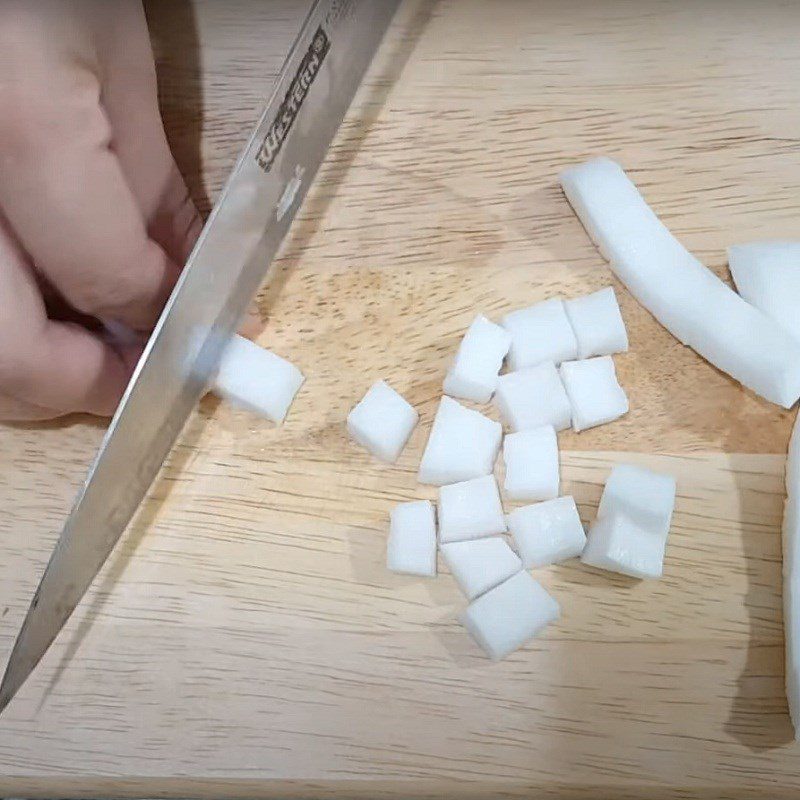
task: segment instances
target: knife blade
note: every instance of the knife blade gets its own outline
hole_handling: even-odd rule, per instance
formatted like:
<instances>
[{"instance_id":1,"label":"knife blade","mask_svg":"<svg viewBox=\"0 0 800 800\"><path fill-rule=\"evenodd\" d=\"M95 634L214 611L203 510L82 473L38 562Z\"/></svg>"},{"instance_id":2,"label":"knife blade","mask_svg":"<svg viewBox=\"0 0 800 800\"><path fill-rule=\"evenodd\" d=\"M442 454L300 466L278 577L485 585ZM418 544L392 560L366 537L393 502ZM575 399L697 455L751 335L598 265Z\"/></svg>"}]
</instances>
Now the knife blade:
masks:
<instances>
[{"instance_id":1,"label":"knife blade","mask_svg":"<svg viewBox=\"0 0 800 800\"><path fill-rule=\"evenodd\" d=\"M132 518L189 416L216 371L223 349L260 284L270 278L272 261L318 169L400 0L315 0L285 63L273 92L226 185L149 340L67 520L33 598L13 648L0 687L1 713L34 669L73 612Z\"/></svg>"}]
</instances>

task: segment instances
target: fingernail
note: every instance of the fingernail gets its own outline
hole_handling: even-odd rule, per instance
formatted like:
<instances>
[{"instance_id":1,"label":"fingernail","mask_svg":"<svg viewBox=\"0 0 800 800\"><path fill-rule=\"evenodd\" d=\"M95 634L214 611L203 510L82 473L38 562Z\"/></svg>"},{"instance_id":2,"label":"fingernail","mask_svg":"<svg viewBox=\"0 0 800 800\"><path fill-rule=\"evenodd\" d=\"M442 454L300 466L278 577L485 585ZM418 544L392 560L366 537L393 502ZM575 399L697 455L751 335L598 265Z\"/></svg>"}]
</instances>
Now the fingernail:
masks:
<instances>
[{"instance_id":1,"label":"fingernail","mask_svg":"<svg viewBox=\"0 0 800 800\"><path fill-rule=\"evenodd\" d=\"M239 330L240 335L250 339L254 339L259 335L263 328L263 323L256 304L251 304L246 313L240 325Z\"/></svg>"}]
</instances>

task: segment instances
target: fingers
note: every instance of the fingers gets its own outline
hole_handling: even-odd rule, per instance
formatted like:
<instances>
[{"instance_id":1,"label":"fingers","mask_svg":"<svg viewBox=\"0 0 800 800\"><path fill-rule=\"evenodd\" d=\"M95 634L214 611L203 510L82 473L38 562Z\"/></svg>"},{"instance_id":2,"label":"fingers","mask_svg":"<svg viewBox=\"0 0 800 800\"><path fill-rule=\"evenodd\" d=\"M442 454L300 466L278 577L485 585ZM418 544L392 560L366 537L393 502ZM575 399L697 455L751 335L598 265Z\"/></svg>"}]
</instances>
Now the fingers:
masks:
<instances>
[{"instance_id":1,"label":"fingers","mask_svg":"<svg viewBox=\"0 0 800 800\"><path fill-rule=\"evenodd\" d=\"M104 415L112 414L127 384L140 348L116 348L78 324L47 320L43 301L31 268L13 238L0 219L0 419L43 419L78 411Z\"/></svg>"},{"instance_id":2,"label":"fingers","mask_svg":"<svg viewBox=\"0 0 800 800\"><path fill-rule=\"evenodd\" d=\"M117 321L136 330L148 330L154 323L199 232L201 224L170 153L158 112L149 40L138 0L111 3L89 0L34 5L18 1L0 6L0 47L5 68L0 74L0 265L0 418L39 419L73 411L112 414L126 384L140 349L110 342L104 334L67 321L81 319L70 307L91 317ZM49 320L41 292L45 286L51 306L70 310Z\"/></svg>"},{"instance_id":3,"label":"fingers","mask_svg":"<svg viewBox=\"0 0 800 800\"><path fill-rule=\"evenodd\" d=\"M102 102L114 134L114 151L144 217L150 237L159 244L176 263L183 266L201 230L202 222L174 160L164 130L158 104L156 77L149 34L141 3L135 0L126 0L111 4L105 0L97 3L94 13L98 56L105 66L102 72Z\"/></svg>"},{"instance_id":4,"label":"fingers","mask_svg":"<svg viewBox=\"0 0 800 800\"><path fill-rule=\"evenodd\" d=\"M8 78L0 77L4 106L15 111L0 116L0 205L24 248L38 267L74 308L91 315L119 320L137 329L148 329L155 322L179 272L178 265L148 235L142 213L113 150L111 129L99 102L100 89L94 74L87 68L59 69L56 63L46 82L34 77L22 87L8 87ZM24 93L25 103L9 104L9 94Z\"/></svg>"},{"instance_id":5,"label":"fingers","mask_svg":"<svg viewBox=\"0 0 800 800\"><path fill-rule=\"evenodd\" d=\"M0 403L0 413L7 419L44 419L75 412L84 412L105 416L112 415L126 387L135 362L131 354L127 358L101 339L78 325L47 321L42 328L34 332L35 338L25 344L17 343L15 353L0 352L0 395L4 402Z\"/></svg>"},{"instance_id":6,"label":"fingers","mask_svg":"<svg viewBox=\"0 0 800 800\"><path fill-rule=\"evenodd\" d=\"M255 340L263 329L264 325L257 306L254 301L249 306L244 315L239 326L238 333L246 338Z\"/></svg>"},{"instance_id":7,"label":"fingers","mask_svg":"<svg viewBox=\"0 0 800 800\"><path fill-rule=\"evenodd\" d=\"M112 416L128 383L135 361L132 354L123 354L79 325L51 321L46 324L34 346L27 351L27 358L10 383L11 396L27 398L40 406L57 409L62 413L81 411L103 416Z\"/></svg>"}]
</instances>

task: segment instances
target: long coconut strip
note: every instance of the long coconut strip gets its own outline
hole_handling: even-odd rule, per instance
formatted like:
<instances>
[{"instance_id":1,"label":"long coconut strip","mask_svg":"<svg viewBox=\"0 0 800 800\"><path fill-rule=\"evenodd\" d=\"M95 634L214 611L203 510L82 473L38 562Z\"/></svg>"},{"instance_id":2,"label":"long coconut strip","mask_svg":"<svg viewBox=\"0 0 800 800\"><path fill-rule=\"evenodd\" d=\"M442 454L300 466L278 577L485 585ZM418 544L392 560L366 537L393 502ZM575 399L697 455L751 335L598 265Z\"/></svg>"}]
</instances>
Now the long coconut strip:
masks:
<instances>
[{"instance_id":1,"label":"long coconut strip","mask_svg":"<svg viewBox=\"0 0 800 800\"><path fill-rule=\"evenodd\" d=\"M642 305L675 336L717 367L765 398L788 408L800 397L800 344L777 324L730 289L680 244L653 212L619 165L607 158L600 158L566 170L560 177L562 188L576 213L614 272Z\"/></svg>"},{"instance_id":2,"label":"long coconut strip","mask_svg":"<svg viewBox=\"0 0 800 800\"><path fill-rule=\"evenodd\" d=\"M798 661L800 655L800 416L795 423L790 442L786 466L786 482L787 498L784 513L782 542L783 556L783 591L785 658L785 685L790 714L795 731L795 738L800 740L800 665Z\"/></svg>"}]
</instances>

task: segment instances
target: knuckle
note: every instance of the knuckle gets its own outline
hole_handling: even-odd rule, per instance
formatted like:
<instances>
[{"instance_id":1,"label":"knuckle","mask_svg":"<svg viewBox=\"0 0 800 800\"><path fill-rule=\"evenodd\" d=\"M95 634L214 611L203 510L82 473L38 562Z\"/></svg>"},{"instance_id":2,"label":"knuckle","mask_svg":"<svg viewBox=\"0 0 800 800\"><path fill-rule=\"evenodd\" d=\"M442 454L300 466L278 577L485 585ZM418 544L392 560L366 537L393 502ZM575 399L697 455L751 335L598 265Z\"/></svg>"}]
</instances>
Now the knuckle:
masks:
<instances>
[{"instance_id":1,"label":"knuckle","mask_svg":"<svg viewBox=\"0 0 800 800\"><path fill-rule=\"evenodd\" d=\"M124 255L112 269L101 275L87 275L72 286L68 293L68 301L80 312L100 317L118 317L125 318L138 313L152 301L158 287L151 286L150 279L152 272L144 267L155 258L150 246L154 244L148 241L140 249Z\"/></svg>"},{"instance_id":2,"label":"knuckle","mask_svg":"<svg viewBox=\"0 0 800 800\"><path fill-rule=\"evenodd\" d=\"M100 317L112 314L131 301L132 281L126 274L114 272L106 276L101 280L90 276L73 285L67 293L68 300L79 312Z\"/></svg>"},{"instance_id":3,"label":"knuckle","mask_svg":"<svg viewBox=\"0 0 800 800\"><path fill-rule=\"evenodd\" d=\"M78 311L84 314L92 315L101 313L108 301L108 290L105 282L100 282L90 275L80 278L69 287L64 293L70 304Z\"/></svg>"}]
</instances>

